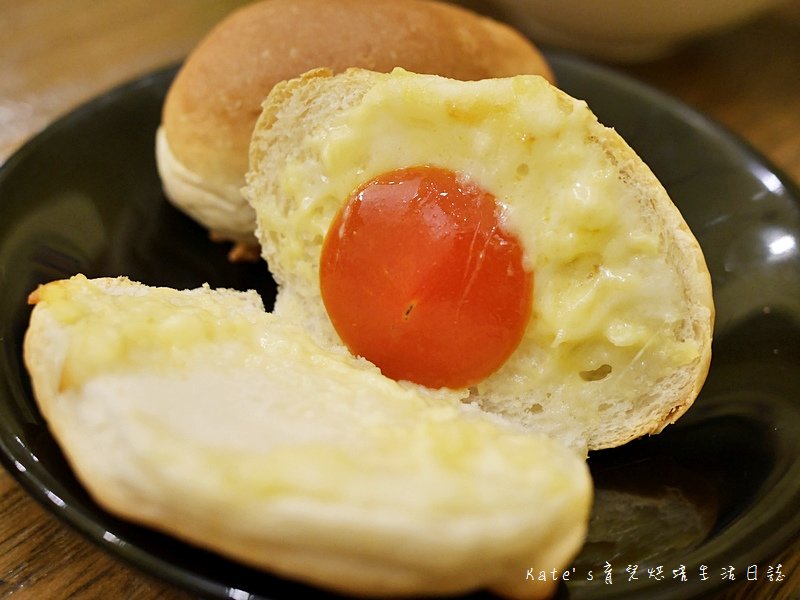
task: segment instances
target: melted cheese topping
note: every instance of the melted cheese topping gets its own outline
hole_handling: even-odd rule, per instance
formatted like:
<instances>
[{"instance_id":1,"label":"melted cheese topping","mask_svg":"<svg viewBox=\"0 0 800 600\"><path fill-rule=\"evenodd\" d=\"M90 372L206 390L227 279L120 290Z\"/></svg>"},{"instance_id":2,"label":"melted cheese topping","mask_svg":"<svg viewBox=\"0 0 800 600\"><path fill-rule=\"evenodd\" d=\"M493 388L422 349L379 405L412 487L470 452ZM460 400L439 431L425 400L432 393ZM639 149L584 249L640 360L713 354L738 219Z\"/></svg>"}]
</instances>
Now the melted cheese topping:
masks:
<instances>
[{"instance_id":1,"label":"melted cheese topping","mask_svg":"<svg viewBox=\"0 0 800 600\"><path fill-rule=\"evenodd\" d=\"M258 348L258 338L254 335L253 320L240 311L231 311L231 303L245 307L261 301L249 295L237 295L224 291L212 291L206 287L194 292L181 292L167 288L154 288L145 296L109 292L81 274L68 280L54 282L40 287L37 292L37 302L46 304L52 315L63 325L69 327L73 334L67 351L61 382L61 388L78 387L100 373L149 368L161 373L185 367L199 351L207 350L209 345L231 345L234 341L238 350L229 354L230 361L243 361L243 355Z\"/></svg>"}]
</instances>

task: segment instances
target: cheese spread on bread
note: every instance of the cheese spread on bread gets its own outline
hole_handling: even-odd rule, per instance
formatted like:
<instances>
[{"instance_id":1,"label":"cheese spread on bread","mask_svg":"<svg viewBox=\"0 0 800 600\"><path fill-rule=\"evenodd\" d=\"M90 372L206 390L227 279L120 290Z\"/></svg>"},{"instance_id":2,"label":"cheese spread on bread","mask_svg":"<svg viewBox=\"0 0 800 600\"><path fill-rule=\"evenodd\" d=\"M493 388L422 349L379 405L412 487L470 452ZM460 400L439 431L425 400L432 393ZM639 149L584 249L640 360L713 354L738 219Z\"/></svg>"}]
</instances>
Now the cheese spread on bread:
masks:
<instances>
[{"instance_id":1,"label":"cheese spread on bread","mask_svg":"<svg viewBox=\"0 0 800 600\"><path fill-rule=\"evenodd\" d=\"M466 400L534 428L601 448L659 429L682 413L694 398L708 368L713 310L708 273L698 244L654 175L615 133L599 124L585 102L571 98L537 75L467 82L394 70L390 75L354 70L329 78L321 71L288 83L267 100L251 146L251 167L245 192L256 210L264 256L281 287L275 311L306 326L323 344L342 345L327 318L318 283L320 249L334 216L352 191L380 174L423 164L453 171L491 193L503 207L505 226L521 240L535 281L531 319L519 347L499 370L464 392ZM629 415L638 413L639 424L632 428Z\"/></svg>"}]
</instances>

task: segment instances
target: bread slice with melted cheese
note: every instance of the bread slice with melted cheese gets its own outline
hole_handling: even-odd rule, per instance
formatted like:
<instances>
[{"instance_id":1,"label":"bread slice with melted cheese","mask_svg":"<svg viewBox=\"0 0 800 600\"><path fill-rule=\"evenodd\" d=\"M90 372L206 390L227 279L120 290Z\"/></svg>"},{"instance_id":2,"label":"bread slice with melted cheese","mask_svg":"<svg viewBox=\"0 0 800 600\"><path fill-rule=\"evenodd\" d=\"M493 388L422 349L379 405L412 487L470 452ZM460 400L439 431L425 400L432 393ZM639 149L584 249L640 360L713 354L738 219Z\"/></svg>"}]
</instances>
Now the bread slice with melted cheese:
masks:
<instances>
[{"instance_id":1,"label":"bread slice with melted cheese","mask_svg":"<svg viewBox=\"0 0 800 600\"><path fill-rule=\"evenodd\" d=\"M387 379L366 361L318 346L303 330L264 311L258 294L203 288L182 291L148 287L123 278L91 280L79 276L40 287L31 297L34 306L23 349L39 408L78 477L101 506L115 514L161 530L254 567L347 594L393 596L450 594L483 588L517 599L548 596L554 583L526 580L527 571L563 569L579 549L586 531L591 498L589 471L581 457L546 437L524 434L460 402L453 392L426 390Z\"/></svg>"},{"instance_id":2,"label":"bread slice with melted cheese","mask_svg":"<svg viewBox=\"0 0 800 600\"><path fill-rule=\"evenodd\" d=\"M397 70L386 75L353 68L342 75L319 69L277 86L266 99L250 145L250 168L244 193L256 212L262 253L280 287L275 313L301 325L324 347L340 350L344 348L325 311L319 284L320 249L331 222L349 195L371 178L399 169L425 164L449 169L495 196L503 207L507 227L521 239L534 277L532 316L517 350L499 370L470 389L460 390L463 401L536 432L545 432L574 447L594 449L616 446L638 437L659 432L687 410L699 392L709 369L714 312L709 273L697 240L653 173L615 131L600 124L585 102L574 99L535 75L467 82Z\"/></svg>"}]
</instances>

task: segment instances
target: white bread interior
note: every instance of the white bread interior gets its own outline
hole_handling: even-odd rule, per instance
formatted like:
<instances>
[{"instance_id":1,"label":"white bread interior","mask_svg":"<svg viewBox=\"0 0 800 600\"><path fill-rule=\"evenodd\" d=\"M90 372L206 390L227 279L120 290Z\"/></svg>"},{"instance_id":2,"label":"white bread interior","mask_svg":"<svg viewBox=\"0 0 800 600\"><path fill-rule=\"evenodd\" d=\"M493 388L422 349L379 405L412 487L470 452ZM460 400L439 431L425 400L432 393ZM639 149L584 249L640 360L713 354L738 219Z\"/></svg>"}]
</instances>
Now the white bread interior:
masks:
<instances>
[{"instance_id":1,"label":"white bread interior","mask_svg":"<svg viewBox=\"0 0 800 600\"><path fill-rule=\"evenodd\" d=\"M148 287L123 278L91 280L79 276L45 285L31 296L35 305L23 347L38 406L78 477L101 506L115 514L164 531L255 567L343 593L361 596L400 596L461 593L482 587L512 598L540 598L552 593L555 583L527 580L526 572L565 568L583 542L591 501L591 482L583 459L547 437L523 434L460 402L451 394L417 389L385 378L365 361L317 346L302 329L265 312L257 294L204 288L183 291Z\"/></svg>"},{"instance_id":2,"label":"white bread interior","mask_svg":"<svg viewBox=\"0 0 800 600\"><path fill-rule=\"evenodd\" d=\"M164 106L156 156L167 198L220 238L255 245L253 213L239 195L247 168L249 140L263 99L275 84L321 66L338 72L352 66L387 72L397 66L418 72L433 73L460 79L472 79L528 73L554 77L546 61L536 47L513 28L458 6L437 2L408 0L264 0L244 5L218 24L187 57L169 90Z\"/></svg>"},{"instance_id":3,"label":"white bread interior","mask_svg":"<svg viewBox=\"0 0 800 600\"><path fill-rule=\"evenodd\" d=\"M657 238L663 268L675 282L675 293L680 295L680 315L671 326L675 340L696 346L696 355L689 363L657 377L647 373L647 365L662 349L648 344L627 365L616 365L614 374L601 381L586 380L583 389L590 405L556 389L543 390L534 381L522 392L491 391L496 380L526 377L535 366L529 357L552 351L547 348L527 348L528 354L513 357L496 378L465 392L463 401L500 415L529 430L547 432L572 446L596 449L617 446L644 435L657 433L680 417L695 400L709 369L714 312L710 278L700 247L679 212L653 173L615 131L599 124L586 106L543 82L528 82L535 91L531 101L582 112L584 143L614 174L625 193L623 212L636 219L636 227ZM280 287L275 311L286 318L302 324L320 343L328 347L343 347L321 303L318 279L320 242L349 189L340 199L322 202L311 185L303 187L313 177L298 177L287 184L288 163L322 181L337 174L326 171L328 132L335 131L347 114L359 106L378 83L394 76L353 69L334 76L326 70L317 70L277 86L266 100L251 143L248 185L243 191L256 211L262 252ZM444 83L434 77L429 82L431 102L436 102L437 88ZM386 140L387 147L404 145L405 133ZM302 232L292 224L301 222L304 218ZM652 283L663 276L654 271ZM414 74L400 73L403 78Z\"/></svg>"},{"instance_id":4,"label":"white bread interior","mask_svg":"<svg viewBox=\"0 0 800 600\"><path fill-rule=\"evenodd\" d=\"M166 196L175 202L188 216L210 228L218 238L249 244L256 243L253 233L254 213L250 205L245 201L240 192L241 182L201 177L198 173L189 169L175 158L166 137L163 126L157 129L156 140L157 167Z\"/></svg>"}]
</instances>

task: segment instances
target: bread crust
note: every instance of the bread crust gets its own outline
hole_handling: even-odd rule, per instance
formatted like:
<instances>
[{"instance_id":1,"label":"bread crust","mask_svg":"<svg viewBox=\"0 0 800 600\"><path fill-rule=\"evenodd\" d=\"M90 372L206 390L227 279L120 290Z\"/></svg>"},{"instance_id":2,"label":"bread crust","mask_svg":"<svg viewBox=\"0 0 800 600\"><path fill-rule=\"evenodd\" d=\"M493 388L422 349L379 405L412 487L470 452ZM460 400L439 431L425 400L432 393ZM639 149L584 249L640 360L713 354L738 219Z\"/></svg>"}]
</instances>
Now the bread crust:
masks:
<instances>
[{"instance_id":1,"label":"bread crust","mask_svg":"<svg viewBox=\"0 0 800 600\"><path fill-rule=\"evenodd\" d=\"M552 80L552 72L540 52L515 29L458 6L421 0L262 0L239 9L217 25L192 52L180 70L168 92L162 114L163 141L159 143L157 158L168 198L221 237L252 243L254 223L245 204L225 191L242 187L247 166L247 149L262 100L277 82L293 78L313 68L325 67L337 72L353 66L386 73L397 66L416 72L431 73L464 80L520 74L540 74ZM195 185L186 185L187 176Z\"/></svg>"},{"instance_id":2,"label":"bread crust","mask_svg":"<svg viewBox=\"0 0 800 600\"><path fill-rule=\"evenodd\" d=\"M603 127L598 123L596 133L611 158L619 165L621 176L637 189L639 203L643 208L642 213L657 221L656 227L670 240L667 244L667 262L680 273L684 296L688 309L688 333L698 344L698 356L690 365L659 384L662 389L653 390L658 408L650 419L641 422L632 427L627 425L593 442L590 446L598 448L616 447L646 435L658 434L669 425L674 423L689 409L700 392L710 369L715 314L711 278L702 249L688 225L660 182L651 170L615 130Z\"/></svg>"}]
</instances>

